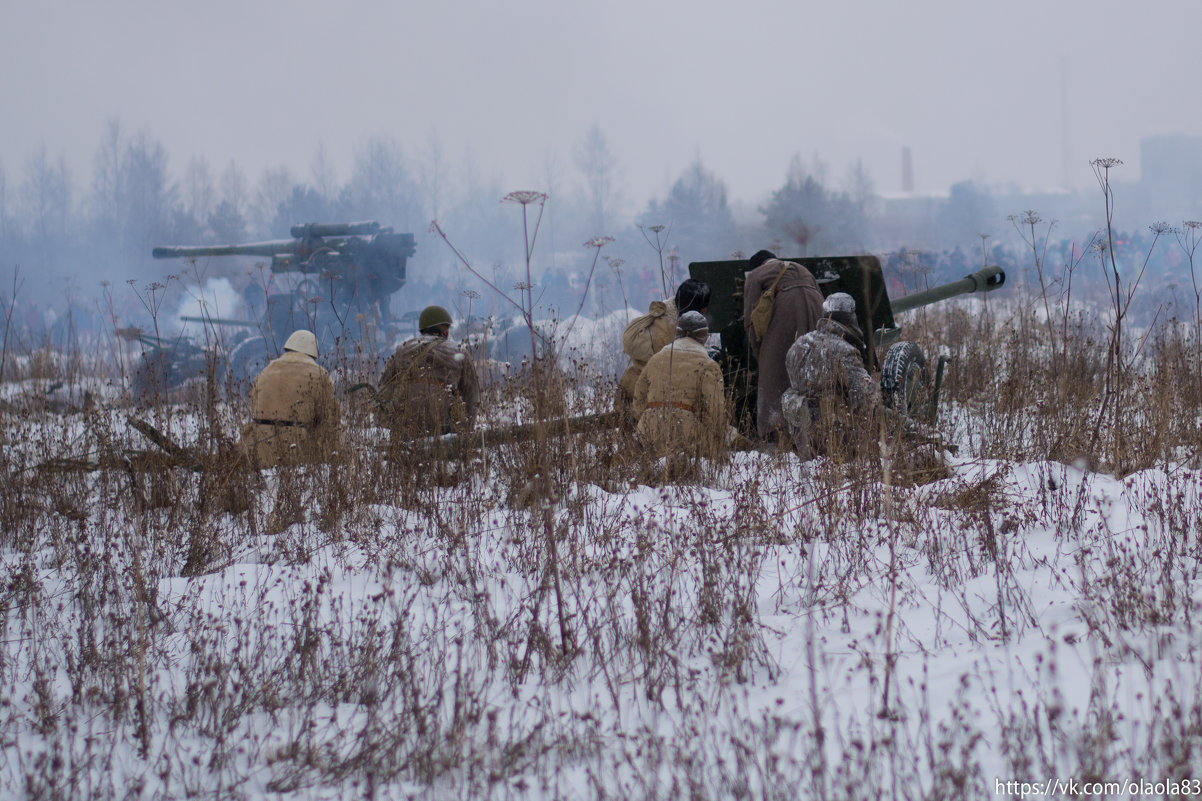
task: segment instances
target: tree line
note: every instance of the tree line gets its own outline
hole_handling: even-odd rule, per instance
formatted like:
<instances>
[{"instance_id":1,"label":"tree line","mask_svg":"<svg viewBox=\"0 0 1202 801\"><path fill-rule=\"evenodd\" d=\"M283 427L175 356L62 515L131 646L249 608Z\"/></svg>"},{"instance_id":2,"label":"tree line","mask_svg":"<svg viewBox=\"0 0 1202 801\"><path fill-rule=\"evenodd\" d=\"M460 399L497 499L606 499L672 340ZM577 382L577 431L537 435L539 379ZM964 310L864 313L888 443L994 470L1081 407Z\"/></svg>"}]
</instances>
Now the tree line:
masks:
<instances>
[{"instance_id":1,"label":"tree line","mask_svg":"<svg viewBox=\"0 0 1202 801\"><path fill-rule=\"evenodd\" d=\"M0 156L0 257L5 268L48 279L56 296L63 281L86 295L105 281L148 280L168 270L150 260L151 247L164 244L217 244L287 237L292 223L370 219L419 235L419 256L414 269L436 271L449 261L424 234L429 221L437 218L483 266L516 262L521 244L510 211L496 202L509 190L501 175L480 167L469 154L452 163L435 133L421 146L408 151L391 135L370 136L354 153L349 176L340 181L326 148L319 144L305 172L281 165L267 167L254 178L235 160L219 166L203 155L193 155L181 166L171 164L166 147L146 131L128 132L116 118L107 123L88 170L81 173L44 144L18 164ZM864 204L872 185L863 169L843 191L828 187L820 164L809 170L795 159L782 185L758 211L759 221L735 220L725 182L696 158L662 195L633 211L623 192L621 167L599 126L593 125L573 151L570 170L548 155L543 189L551 196L544 266L572 268L573 245L599 234L614 235L627 263L656 260L643 238L646 227L663 225L668 246L679 259L719 258L776 240L787 250L867 249Z\"/></svg>"}]
</instances>

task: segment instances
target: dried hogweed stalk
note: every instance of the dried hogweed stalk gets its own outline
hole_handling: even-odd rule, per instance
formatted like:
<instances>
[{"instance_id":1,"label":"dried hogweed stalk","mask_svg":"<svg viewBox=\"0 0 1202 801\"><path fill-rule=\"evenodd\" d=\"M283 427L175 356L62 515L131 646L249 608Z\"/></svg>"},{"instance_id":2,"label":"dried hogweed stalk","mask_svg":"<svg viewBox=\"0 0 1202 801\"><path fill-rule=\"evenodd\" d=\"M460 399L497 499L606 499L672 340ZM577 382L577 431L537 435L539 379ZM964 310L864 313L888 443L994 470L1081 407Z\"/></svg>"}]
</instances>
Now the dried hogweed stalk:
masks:
<instances>
[{"instance_id":1,"label":"dried hogweed stalk","mask_svg":"<svg viewBox=\"0 0 1202 801\"><path fill-rule=\"evenodd\" d=\"M520 190L511 192L504 196L500 202L514 202L524 206L533 203L544 204L549 196L545 193L532 190Z\"/></svg>"}]
</instances>

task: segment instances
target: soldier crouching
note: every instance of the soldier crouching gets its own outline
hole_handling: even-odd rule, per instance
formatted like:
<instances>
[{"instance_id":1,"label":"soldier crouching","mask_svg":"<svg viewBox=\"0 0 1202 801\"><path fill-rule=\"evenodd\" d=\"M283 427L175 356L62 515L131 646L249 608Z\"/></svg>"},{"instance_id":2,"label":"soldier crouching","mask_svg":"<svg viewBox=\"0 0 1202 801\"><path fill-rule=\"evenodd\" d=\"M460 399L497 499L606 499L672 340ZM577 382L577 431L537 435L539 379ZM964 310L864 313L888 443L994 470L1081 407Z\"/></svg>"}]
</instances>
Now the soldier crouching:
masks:
<instances>
[{"instance_id":1,"label":"soldier crouching","mask_svg":"<svg viewBox=\"0 0 1202 801\"><path fill-rule=\"evenodd\" d=\"M449 339L452 318L447 310L438 306L428 306L419 315L419 336L403 342L386 363L379 385L377 400L390 431L393 444L419 437L469 431L474 428L479 398L479 386L476 370L471 358L459 344Z\"/></svg>"},{"instance_id":2,"label":"soldier crouching","mask_svg":"<svg viewBox=\"0 0 1202 801\"><path fill-rule=\"evenodd\" d=\"M634 423L633 400L638 379L650 358L676 338L676 325L679 315L691 311L698 311L704 316L709 304L711 291L707 284L699 280L690 278L681 283L673 297L664 301L652 301L648 313L632 320L625 328L622 340L623 350L630 359L630 364L619 379L616 406L624 424Z\"/></svg>"},{"instance_id":3,"label":"soldier crouching","mask_svg":"<svg viewBox=\"0 0 1202 801\"><path fill-rule=\"evenodd\" d=\"M876 383L865 368L862 355L864 340L856 319L854 298L840 291L829 296L822 304L823 315L814 330L798 338L786 354L786 367L790 383L782 398L782 412L789 425L795 449L803 458L820 455L856 458L876 444L874 423L880 414L881 396Z\"/></svg>"},{"instance_id":4,"label":"soldier crouching","mask_svg":"<svg viewBox=\"0 0 1202 801\"><path fill-rule=\"evenodd\" d=\"M241 431L244 450L256 468L263 468L326 461L340 446L341 433L340 428L341 412L330 375L317 363L318 349L314 333L297 329L285 342L283 355L269 363L256 379L250 393L252 419Z\"/></svg>"},{"instance_id":5,"label":"soldier crouching","mask_svg":"<svg viewBox=\"0 0 1202 801\"><path fill-rule=\"evenodd\" d=\"M721 369L708 355L705 346L709 333L705 317L699 311L689 311L680 316L676 325L676 339L651 357L636 383L633 410L638 419L636 435L643 447L658 456L715 457L724 450L728 429Z\"/></svg>"}]
</instances>

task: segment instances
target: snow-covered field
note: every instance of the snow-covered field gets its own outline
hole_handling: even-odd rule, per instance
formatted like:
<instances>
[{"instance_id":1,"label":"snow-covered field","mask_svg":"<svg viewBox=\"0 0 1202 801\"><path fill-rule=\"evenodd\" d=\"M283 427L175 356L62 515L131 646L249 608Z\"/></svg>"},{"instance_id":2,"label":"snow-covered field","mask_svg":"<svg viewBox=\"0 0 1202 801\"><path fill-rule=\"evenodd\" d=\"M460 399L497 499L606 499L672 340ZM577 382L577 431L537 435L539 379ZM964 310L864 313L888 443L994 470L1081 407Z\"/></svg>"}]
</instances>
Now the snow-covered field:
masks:
<instances>
[{"instance_id":1,"label":"snow-covered field","mask_svg":"<svg viewBox=\"0 0 1202 801\"><path fill-rule=\"evenodd\" d=\"M0 787L6 797L105 798L971 798L1089 793L1089 782L1119 782L1098 797L1159 797L1155 782L1177 781L1179 794L1193 794L1202 771L1199 614L1202 482L1187 458L1116 477L1058 461L985 458L976 409L956 405L946 417L961 449L940 479L916 485L896 477L891 452L868 468L756 451L740 452L680 483L656 483L611 433L558 441L548 453L519 442L459 461L390 465L376 451L380 431L352 425L348 456L331 466L247 479L217 459L200 472L158 461L115 404L88 412L6 411L2 427L0 725ZM213 416L183 407L136 412L181 443L217 452L239 413L221 406Z\"/></svg>"}]
</instances>

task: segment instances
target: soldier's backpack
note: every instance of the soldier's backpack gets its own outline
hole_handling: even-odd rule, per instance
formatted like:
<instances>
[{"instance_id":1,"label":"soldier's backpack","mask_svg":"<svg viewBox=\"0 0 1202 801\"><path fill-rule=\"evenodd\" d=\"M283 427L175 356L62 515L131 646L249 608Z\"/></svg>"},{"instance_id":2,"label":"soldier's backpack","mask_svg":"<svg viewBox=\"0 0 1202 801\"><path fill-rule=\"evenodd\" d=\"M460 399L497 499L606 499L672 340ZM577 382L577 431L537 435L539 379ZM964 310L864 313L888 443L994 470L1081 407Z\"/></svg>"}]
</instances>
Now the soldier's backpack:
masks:
<instances>
[{"instance_id":1,"label":"soldier's backpack","mask_svg":"<svg viewBox=\"0 0 1202 801\"><path fill-rule=\"evenodd\" d=\"M622 339L623 351L634 361L640 363L646 363L655 352L652 340L651 329L655 321L665 316L668 312L667 302L662 301L653 301L650 305L648 313L640 316L631 321L625 328Z\"/></svg>"}]
</instances>

